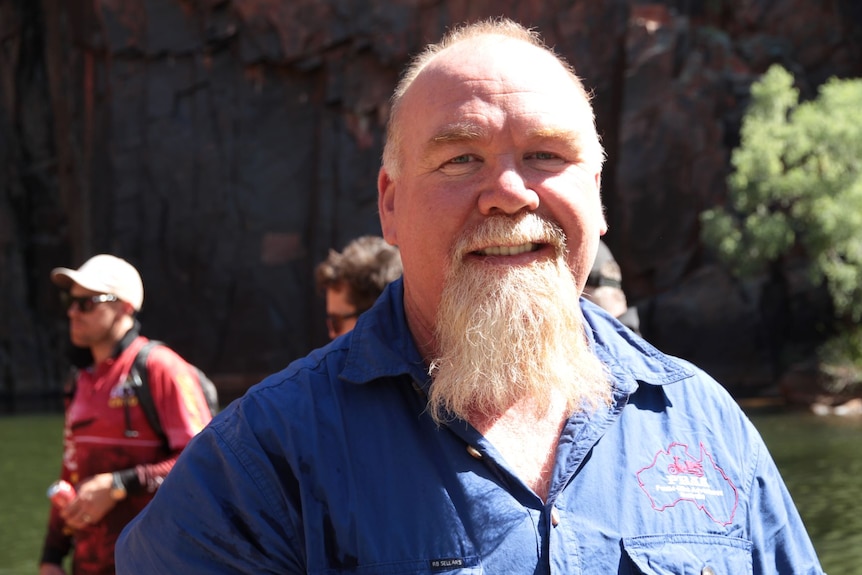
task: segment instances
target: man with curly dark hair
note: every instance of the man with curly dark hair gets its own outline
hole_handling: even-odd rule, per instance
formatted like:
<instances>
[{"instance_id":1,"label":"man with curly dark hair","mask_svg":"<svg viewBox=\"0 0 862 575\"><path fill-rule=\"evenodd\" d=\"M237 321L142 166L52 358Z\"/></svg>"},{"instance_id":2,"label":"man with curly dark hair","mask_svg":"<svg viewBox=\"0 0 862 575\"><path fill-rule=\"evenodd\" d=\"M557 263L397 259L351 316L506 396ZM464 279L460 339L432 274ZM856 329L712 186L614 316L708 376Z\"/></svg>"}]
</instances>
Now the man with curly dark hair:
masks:
<instances>
[{"instance_id":1,"label":"man with curly dark hair","mask_svg":"<svg viewBox=\"0 0 862 575\"><path fill-rule=\"evenodd\" d=\"M359 315L371 307L388 284L402 275L401 257L398 248L387 243L382 237L367 235L352 240L341 252L330 250L328 257L318 265L315 271L315 277L318 290L326 296L326 319L329 336L333 339L352 330Z\"/></svg>"}]
</instances>

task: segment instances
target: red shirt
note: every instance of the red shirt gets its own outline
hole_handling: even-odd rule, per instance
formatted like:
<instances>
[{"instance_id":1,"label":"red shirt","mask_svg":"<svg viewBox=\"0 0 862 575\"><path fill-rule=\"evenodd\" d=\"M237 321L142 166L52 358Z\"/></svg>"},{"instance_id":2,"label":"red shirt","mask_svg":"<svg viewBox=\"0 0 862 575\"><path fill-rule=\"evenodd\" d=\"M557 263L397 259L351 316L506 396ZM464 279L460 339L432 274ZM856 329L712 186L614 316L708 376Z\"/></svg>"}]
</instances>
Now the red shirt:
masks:
<instances>
[{"instance_id":1,"label":"red shirt","mask_svg":"<svg viewBox=\"0 0 862 575\"><path fill-rule=\"evenodd\" d=\"M195 369L166 346L154 346L147 359L148 381L152 396L171 450L166 452L162 440L149 425L145 415L127 381L136 355L148 338L138 336L127 345L114 357L79 372L73 397L66 410L62 477L74 485L96 474L138 468L138 477L145 476L145 488L121 501L99 522L70 534L56 509L52 508L43 561L58 562L74 543L74 572L78 575L109 575L114 573L113 547L121 530L153 497L155 489L172 466L178 452L211 420L209 409L196 381Z\"/></svg>"}]
</instances>

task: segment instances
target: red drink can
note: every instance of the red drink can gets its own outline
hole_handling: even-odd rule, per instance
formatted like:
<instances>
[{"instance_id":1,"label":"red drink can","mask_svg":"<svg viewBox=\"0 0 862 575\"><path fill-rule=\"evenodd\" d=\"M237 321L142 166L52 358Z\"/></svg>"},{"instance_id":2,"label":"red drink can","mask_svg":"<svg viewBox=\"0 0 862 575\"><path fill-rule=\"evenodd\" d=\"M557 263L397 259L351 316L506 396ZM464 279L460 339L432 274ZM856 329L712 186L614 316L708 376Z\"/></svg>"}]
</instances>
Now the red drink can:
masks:
<instances>
[{"instance_id":1,"label":"red drink can","mask_svg":"<svg viewBox=\"0 0 862 575\"><path fill-rule=\"evenodd\" d=\"M51 502L60 509L62 509L72 501L76 496L76 490L71 484L64 480L58 480L51 484L47 491L47 495Z\"/></svg>"}]
</instances>

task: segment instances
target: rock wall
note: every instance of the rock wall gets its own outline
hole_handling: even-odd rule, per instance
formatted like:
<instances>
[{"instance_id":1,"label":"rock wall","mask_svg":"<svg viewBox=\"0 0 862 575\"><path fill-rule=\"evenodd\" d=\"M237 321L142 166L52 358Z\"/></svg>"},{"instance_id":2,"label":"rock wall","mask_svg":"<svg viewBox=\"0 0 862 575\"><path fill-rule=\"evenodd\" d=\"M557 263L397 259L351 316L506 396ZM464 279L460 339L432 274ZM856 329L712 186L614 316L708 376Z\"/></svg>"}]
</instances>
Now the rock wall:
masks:
<instances>
[{"instance_id":1,"label":"rock wall","mask_svg":"<svg viewBox=\"0 0 862 575\"><path fill-rule=\"evenodd\" d=\"M642 2L615 0L356 1L310 0L7 0L0 2L0 339L0 410L55 404L65 364L65 321L47 274L56 265L77 265L95 252L110 251L131 260L142 272L147 293L141 318L146 334L167 341L211 374L229 400L261 377L326 341L322 299L314 292L312 270L328 251L363 233L380 233L376 213L376 177L390 93L408 57L454 23L502 14L535 27L569 59L594 93L599 128L609 155L602 186L612 232L606 237L623 269L625 289L641 311L644 334L659 347L702 364L734 391L749 392L774 383L786 351L809 341L828 310L795 266L743 284L733 281L699 245L697 213L724 200L730 151L736 143L750 83L776 61L794 72L806 97L830 76L862 76L862 8L852 0L737 0Z\"/></svg>"}]
</instances>

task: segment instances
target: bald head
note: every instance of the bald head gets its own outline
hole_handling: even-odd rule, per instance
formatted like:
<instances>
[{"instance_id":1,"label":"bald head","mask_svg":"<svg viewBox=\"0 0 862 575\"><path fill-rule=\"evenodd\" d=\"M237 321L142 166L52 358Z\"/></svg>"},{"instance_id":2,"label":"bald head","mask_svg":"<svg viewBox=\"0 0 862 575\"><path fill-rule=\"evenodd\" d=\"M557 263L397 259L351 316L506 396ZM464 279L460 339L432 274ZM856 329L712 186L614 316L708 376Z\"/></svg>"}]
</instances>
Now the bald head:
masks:
<instances>
[{"instance_id":1,"label":"bald head","mask_svg":"<svg viewBox=\"0 0 862 575\"><path fill-rule=\"evenodd\" d=\"M434 97L434 81L417 82L422 76L435 75L462 76L464 82L474 79L464 72L463 62L466 57L485 58L486 69L492 69L495 57L509 69L519 66L526 70L533 69L538 63L556 68L570 79L576 96L566 104L578 109L584 119L584 132L590 141L581 144L585 152L585 162L599 172L605 156L595 129L595 118L588 93L570 65L546 46L538 33L506 18L485 20L475 23L454 28L438 42L427 46L407 67L391 98L391 108L383 157L383 165L390 177L397 178L401 168L403 136L402 128L404 103L411 91L431 92L430 97Z\"/></svg>"}]
</instances>

